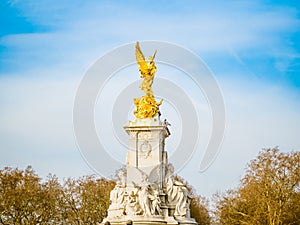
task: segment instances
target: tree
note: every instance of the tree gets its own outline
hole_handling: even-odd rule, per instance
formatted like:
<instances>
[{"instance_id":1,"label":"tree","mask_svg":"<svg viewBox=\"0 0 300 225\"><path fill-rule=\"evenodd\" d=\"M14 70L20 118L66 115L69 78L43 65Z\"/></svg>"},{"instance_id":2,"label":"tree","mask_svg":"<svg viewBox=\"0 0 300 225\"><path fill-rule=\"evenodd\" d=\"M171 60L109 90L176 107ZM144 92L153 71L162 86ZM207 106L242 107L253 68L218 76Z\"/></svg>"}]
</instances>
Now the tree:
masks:
<instances>
[{"instance_id":1,"label":"tree","mask_svg":"<svg viewBox=\"0 0 300 225\"><path fill-rule=\"evenodd\" d=\"M33 225L40 224L38 225L51 224L55 225L62 224L96 224L102 221L106 216L107 210L109 206L109 194L116 182L93 176L88 176L77 179L67 179L62 186L54 175L49 175L44 182L35 173L33 169L29 165L24 171L7 167L0 171L0 224Z\"/></svg>"},{"instance_id":2,"label":"tree","mask_svg":"<svg viewBox=\"0 0 300 225\"><path fill-rule=\"evenodd\" d=\"M104 178L97 179L93 176L86 176L76 180L70 178L65 181L63 193L64 195L63 199L64 203L61 205L64 205L63 212L63 220L71 224L95 224L102 221L107 215L107 210L109 206L109 194L115 185L114 181L104 179Z\"/></svg>"},{"instance_id":3,"label":"tree","mask_svg":"<svg viewBox=\"0 0 300 225\"><path fill-rule=\"evenodd\" d=\"M221 196L217 196L216 205L216 214L222 224L266 224L270 225L293 224L300 224L300 208L299 204L300 186L300 152L280 153L277 147L272 149L264 149L258 156L258 157L250 162L247 168L246 173L237 189L233 190L229 190Z\"/></svg>"},{"instance_id":4,"label":"tree","mask_svg":"<svg viewBox=\"0 0 300 225\"><path fill-rule=\"evenodd\" d=\"M0 209L1 215L0 219L2 224L20 224L30 220L36 221L40 215L35 214L34 212L38 211L38 206L39 184L40 178L38 178L30 166L25 171L21 171L17 169L13 170L7 167L0 173Z\"/></svg>"},{"instance_id":5,"label":"tree","mask_svg":"<svg viewBox=\"0 0 300 225\"><path fill-rule=\"evenodd\" d=\"M195 219L199 225L210 225L211 221L208 208L208 200L205 198L199 195L197 196L193 196L190 203L190 211L191 217Z\"/></svg>"},{"instance_id":6,"label":"tree","mask_svg":"<svg viewBox=\"0 0 300 225\"><path fill-rule=\"evenodd\" d=\"M203 196L197 194L195 188L188 183L185 179L177 175L176 177L175 175L175 180L177 180L184 184L187 188L190 194L191 199L190 204L190 216L195 219L198 224L201 225L210 225L211 221L211 216L210 218L208 207L209 209L208 201L205 197L201 197Z\"/></svg>"},{"instance_id":7,"label":"tree","mask_svg":"<svg viewBox=\"0 0 300 225\"><path fill-rule=\"evenodd\" d=\"M0 171L0 224L44 224L52 222L54 224L58 221L57 198L60 187L58 180L54 177L48 177L48 181L41 185L41 179L35 173L33 169L29 166L24 171L7 167Z\"/></svg>"}]
</instances>

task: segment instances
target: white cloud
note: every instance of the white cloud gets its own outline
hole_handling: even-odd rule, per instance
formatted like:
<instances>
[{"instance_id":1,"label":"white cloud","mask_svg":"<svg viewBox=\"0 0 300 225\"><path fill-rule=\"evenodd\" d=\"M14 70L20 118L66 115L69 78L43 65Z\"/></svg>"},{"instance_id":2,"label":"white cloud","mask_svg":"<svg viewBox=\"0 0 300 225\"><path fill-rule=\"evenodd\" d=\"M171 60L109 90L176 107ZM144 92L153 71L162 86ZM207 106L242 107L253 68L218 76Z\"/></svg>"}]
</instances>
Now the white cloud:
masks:
<instances>
[{"instance_id":1,"label":"white cloud","mask_svg":"<svg viewBox=\"0 0 300 225\"><path fill-rule=\"evenodd\" d=\"M218 8L206 3L199 3L194 6L190 1L183 6L179 6L173 11L162 10L157 12L148 10L149 6L145 4L130 4L101 2L93 1L86 3L75 2L74 4L63 2L55 5L52 1L42 3L34 1L28 3L20 3L19 7L28 20L35 24L52 27L48 33L33 35L26 35L7 37L8 41L4 43L14 43L19 47L26 46L31 47L41 45L45 48L55 52L64 48L68 49L89 48L93 44L93 47L106 46L112 43L118 44L139 39L151 39L166 40L187 45L193 49L197 47L202 51L225 51L230 48L237 50L262 49L271 48L275 43L277 48L284 44L280 34L287 32L295 32L299 23L294 9L290 8L268 7L255 3L249 2L237 3L233 2L229 3L219 2Z\"/></svg>"}]
</instances>

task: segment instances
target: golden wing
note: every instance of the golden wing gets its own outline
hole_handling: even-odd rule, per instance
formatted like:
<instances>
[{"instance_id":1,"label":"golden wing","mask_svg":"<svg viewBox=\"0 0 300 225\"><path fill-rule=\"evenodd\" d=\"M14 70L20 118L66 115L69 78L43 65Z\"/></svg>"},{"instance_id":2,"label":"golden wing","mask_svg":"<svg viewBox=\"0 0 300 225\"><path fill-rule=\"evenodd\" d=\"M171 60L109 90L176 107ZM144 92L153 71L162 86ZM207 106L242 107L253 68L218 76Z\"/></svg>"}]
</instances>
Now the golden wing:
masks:
<instances>
[{"instance_id":1,"label":"golden wing","mask_svg":"<svg viewBox=\"0 0 300 225\"><path fill-rule=\"evenodd\" d=\"M142 74L142 75L148 73L148 64L145 59L145 57L142 52L140 48L139 42L137 42L136 45L136 53L135 51L136 56L136 60L139 65L139 68Z\"/></svg>"}]
</instances>

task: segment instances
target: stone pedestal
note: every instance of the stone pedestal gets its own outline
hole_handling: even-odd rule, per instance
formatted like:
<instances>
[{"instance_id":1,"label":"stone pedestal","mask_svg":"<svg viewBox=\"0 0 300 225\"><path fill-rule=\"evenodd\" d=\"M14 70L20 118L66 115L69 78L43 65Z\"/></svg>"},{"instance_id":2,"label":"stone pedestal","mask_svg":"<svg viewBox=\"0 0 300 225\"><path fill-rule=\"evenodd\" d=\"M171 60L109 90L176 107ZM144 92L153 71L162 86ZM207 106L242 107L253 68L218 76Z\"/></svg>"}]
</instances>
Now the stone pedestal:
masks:
<instances>
[{"instance_id":1,"label":"stone pedestal","mask_svg":"<svg viewBox=\"0 0 300 225\"><path fill-rule=\"evenodd\" d=\"M134 184L140 185L143 180L143 178L147 177L149 182L159 184L161 189L164 181L165 174L164 173L164 166L167 165L167 154L164 149L165 144L165 140L170 134L170 133L166 125L164 125L160 120L158 116L154 118L138 119L132 122L128 121L130 122L124 128L129 136L129 150L127 153L126 161L127 173L127 178L126 185L131 186Z\"/></svg>"}]
</instances>

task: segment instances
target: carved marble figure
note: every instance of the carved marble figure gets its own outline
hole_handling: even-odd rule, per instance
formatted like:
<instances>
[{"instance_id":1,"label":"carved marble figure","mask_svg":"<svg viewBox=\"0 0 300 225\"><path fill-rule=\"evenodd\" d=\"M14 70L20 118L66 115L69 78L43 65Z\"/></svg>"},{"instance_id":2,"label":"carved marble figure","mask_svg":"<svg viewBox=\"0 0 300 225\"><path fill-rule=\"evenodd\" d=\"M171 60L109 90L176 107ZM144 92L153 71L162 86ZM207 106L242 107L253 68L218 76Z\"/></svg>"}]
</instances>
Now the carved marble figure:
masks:
<instances>
[{"instance_id":1,"label":"carved marble figure","mask_svg":"<svg viewBox=\"0 0 300 225\"><path fill-rule=\"evenodd\" d=\"M168 166L166 182L166 187L167 199L168 203L175 206L174 216L181 217L186 217L188 213L189 203L189 198L190 198L188 189L186 187L182 182L175 180L174 173L174 169L173 165L169 164Z\"/></svg>"}]
</instances>

